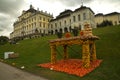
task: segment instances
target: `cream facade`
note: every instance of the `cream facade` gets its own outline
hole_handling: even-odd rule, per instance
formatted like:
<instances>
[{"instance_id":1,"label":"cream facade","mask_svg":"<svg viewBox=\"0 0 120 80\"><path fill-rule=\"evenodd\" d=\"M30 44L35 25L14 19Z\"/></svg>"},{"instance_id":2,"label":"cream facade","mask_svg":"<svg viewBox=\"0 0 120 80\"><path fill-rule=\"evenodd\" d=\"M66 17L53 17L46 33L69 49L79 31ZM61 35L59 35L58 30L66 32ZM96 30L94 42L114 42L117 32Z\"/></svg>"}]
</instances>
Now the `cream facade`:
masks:
<instances>
[{"instance_id":1,"label":"cream facade","mask_svg":"<svg viewBox=\"0 0 120 80\"><path fill-rule=\"evenodd\" d=\"M65 31L66 30L71 32L72 29L77 28L81 30L82 30L85 28L83 27L86 22L89 23L92 28L96 28L95 22L94 19L94 12L88 7L82 6L78 8L73 11L69 10L66 10L62 12L61 12L54 20L52 15L47 13L48 12L38 11L40 10L35 10L32 5L30 5L30 9L26 10L28 11L23 11L21 15L19 16L17 21L14 24L14 29L12 33L10 35L11 40L12 38L21 37L26 37L37 36L35 35L40 36L42 34L54 34L58 32L60 32L64 33Z\"/></svg>"},{"instance_id":2,"label":"cream facade","mask_svg":"<svg viewBox=\"0 0 120 80\"><path fill-rule=\"evenodd\" d=\"M29 37L33 35L48 34L48 29L49 21L54 17L52 15L46 12L40 11L38 10L40 9L36 10L34 9L32 5L30 5L30 9L26 10L28 11L24 11L23 10L22 15L19 16L17 21L13 24L14 28L13 32L10 34L10 38L23 37Z\"/></svg>"},{"instance_id":3,"label":"cream facade","mask_svg":"<svg viewBox=\"0 0 120 80\"><path fill-rule=\"evenodd\" d=\"M112 22L113 25L119 25L120 23L120 13L116 12L112 12L114 13L110 13L105 15L101 13L95 15L95 21L96 25L99 24L103 23L102 22L107 20Z\"/></svg>"},{"instance_id":4,"label":"cream facade","mask_svg":"<svg viewBox=\"0 0 120 80\"><path fill-rule=\"evenodd\" d=\"M70 14L73 12L71 10L67 10L65 11L61 13L60 12L60 16L59 14L55 19L53 19L50 21L49 32L53 34L54 34L60 31L63 33L65 28L70 28L71 21L70 16Z\"/></svg>"},{"instance_id":5,"label":"cream facade","mask_svg":"<svg viewBox=\"0 0 120 80\"><path fill-rule=\"evenodd\" d=\"M104 15L102 13L98 13L100 14L95 15L95 21L96 25L99 24L101 24L104 20Z\"/></svg>"},{"instance_id":6,"label":"cream facade","mask_svg":"<svg viewBox=\"0 0 120 80\"><path fill-rule=\"evenodd\" d=\"M84 6L80 6L82 7L76 9L76 10L73 11L69 10L65 10L65 11L60 13L56 18L50 21L49 32L55 33L59 31L62 31L64 33L67 28L67 31L70 31L72 29L76 28L76 27L81 30L82 30L85 28L83 27L86 22L89 23L92 28L96 28L95 22L94 19L94 12L89 8Z\"/></svg>"},{"instance_id":7,"label":"cream facade","mask_svg":"<svg viewBox=\"0 0 120 80\"><path fill-rule=\"evenodd\" d=\"M72 20L71 24L72 28L77 27L81 28L82 31L84 29L83 25L84 26L86 22L89 23L92 28L96 28L95 22L94 19L94 13L89 7L81 6L81 7L77 9L72 13L74 14L71 14L70 18L71 16L71 22Z\"/></svg>"}]
</instances>

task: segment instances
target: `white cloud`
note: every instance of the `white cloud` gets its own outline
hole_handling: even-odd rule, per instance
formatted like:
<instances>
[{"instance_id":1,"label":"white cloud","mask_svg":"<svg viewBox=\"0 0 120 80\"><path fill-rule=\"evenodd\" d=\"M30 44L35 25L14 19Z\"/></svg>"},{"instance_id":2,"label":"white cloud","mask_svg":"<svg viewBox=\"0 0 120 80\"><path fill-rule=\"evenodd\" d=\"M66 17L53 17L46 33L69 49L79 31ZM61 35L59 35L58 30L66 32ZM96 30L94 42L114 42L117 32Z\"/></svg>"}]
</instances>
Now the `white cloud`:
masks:
<instances>
[{"instance_id":1,"label":"white cloud","mask_svg":"<svg viewBox=\"0 0 120 80\"><path fill-rule=\"evenodd\" d=\"M9 32L10 34L13 30L13 26L12 25L17 18L17 17L21 15L22 11L22 10L26 10L29 9L30 4L32 4L33 5L35 9L39 8L39 10L47 11L47 12L52 14L52 12L54 16L60 15L58 14L66 9L70 9L73 10L81 6L81 0L0 0L0 35L5 35L9 36ZM111 0L83 0L84 4L84 6L88 6L89 7L96 13L103 13L105 14L116 11L119 12L120 12L120 8L119 3L120 5L120 0L113 0L115 1Z\"/></svg>"},{"instance_id":2,"label":"white cloud","mask_svg":"<svg viewBox=\"0 0 120 80\"><path fill-rule=\"evenodd\" d=\"M21 8L24 4L23 0L0 0L0 35L10 36L9 35L9 33L12 32L12 27L13 29L12 23L13 25L14 21L18 16L19 14L20 16L20 10Z\"/></svg>"},{"instance_id":3,"label":"white cloud","mask_svg":"<svg viewBox=\"0 0 120 80\"><path fill-rule=\"evenodd\" d=\"M90 6L88 7L91 7L94 12L97 13L102 13L106 14L109 13L113 12L117 11L115 12L120 12L120 6L118 6L120 3L120 1L116 0L114 2L110 0L106 0L102 1L94 0L94 1L90 3L92 4L86 4Z\"/></svg>"}]
</instances>

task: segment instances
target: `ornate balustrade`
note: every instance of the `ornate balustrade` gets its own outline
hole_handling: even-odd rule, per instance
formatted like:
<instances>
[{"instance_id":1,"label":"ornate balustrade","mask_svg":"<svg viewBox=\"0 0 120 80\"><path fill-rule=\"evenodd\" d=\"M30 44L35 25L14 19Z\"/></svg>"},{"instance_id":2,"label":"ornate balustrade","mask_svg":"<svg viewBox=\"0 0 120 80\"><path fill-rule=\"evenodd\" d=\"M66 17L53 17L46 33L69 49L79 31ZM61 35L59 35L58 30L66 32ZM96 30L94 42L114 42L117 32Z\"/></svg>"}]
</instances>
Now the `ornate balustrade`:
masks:
<instances>
[{"instance_id":1,"label":"ornate balustrade","mask_svg":"<svg viewBox=\"0 0 120 80\"><path fill-rule=\"evenodd\" d=\"M93 61L97 59L96 56L96 51L95 40L98 40L99 38L99 37L91 35L92 36L88 35L90 36L81 36L66 38L57 39L51 40L49 41L51 50L51 64L55 64L57 60L57 58L56 60L57 54L56 47L59 46L63 46L63 50L64 54L63 55L63 59L65 59L65 60L69 58L67 48L69 45L74 45L74 44L78 45L82 45L82 59L83 67L85 67L86 68L90 66L90 61Z\"/></svg>"}]
</instances>

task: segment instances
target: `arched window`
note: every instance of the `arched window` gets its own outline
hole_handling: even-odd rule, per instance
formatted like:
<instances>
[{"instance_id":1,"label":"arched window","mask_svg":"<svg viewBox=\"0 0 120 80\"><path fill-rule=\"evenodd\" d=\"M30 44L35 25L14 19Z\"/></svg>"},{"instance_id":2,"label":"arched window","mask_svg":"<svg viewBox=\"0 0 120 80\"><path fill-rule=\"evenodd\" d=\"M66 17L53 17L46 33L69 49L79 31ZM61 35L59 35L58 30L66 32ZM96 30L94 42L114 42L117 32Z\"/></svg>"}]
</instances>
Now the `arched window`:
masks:
<instances>
[{"instance_id":1,"label":"arched window","mask_svg":"<svg viewBox=\"0 0 120 80\"><path fill-rule=\"evenodd\" d=\"M61 27L59 31L61 33L63 33L63 31Z\"/></svg>"},{"instance_id":2,"label":"arched window","mask_svg":"<svg viewBox=\"0 0 120 80\"><path fill-rule=\"evenodd\" d=\"M52 29L51 31L51 35L53 35L54 31Z\"/></svg>"},{"instance_id":3,"label":"arched window","mask_svg":"<svg viewBox=\"0 0 120 80\"><path fill-rule=\"evenodd\" d=\"M73 22L75 22L76 21L76 17L74 15L73 17Z\"/></svg>"},{"instance_id":4,"label":"arched window","mask_svg":"<svg viewBox=\"0 0 120 80\"><path fill-rule=\"evenodd\" d=\"M72 31L72 29L70 25L69 30L71 33Z\"/></svg>"},{"instance_id":5,"label":"arched window","mask_svg":"<svg viewBox=\"0 0 120 80\"><path fill-rule=\"evenodd\" d=\"M66 26L64 29L64 32L68 32L68 30Z\"/></svg>"},{"instance_id":6,"label":"arched window","mask_svg":"<svg viewBox=\"0 0 120 80\"><path fill-rule=\"evenodd\" d=\"M80 13L78 16L78 21L82 20L81 19Z\"/></svg>"},{"instance_id":7,"label":"arched window","mask_svg":"<svg viewBox=\"0 0 120 80\"><path fill-rule=\"evenodd\" d=\"M55 31L55 34L59 33L58 32L57 28Z\"/></svg>"},{"instance_id":8,"label":"arched window","mask_svg":"<svg viewBox=\"0 0 120 80\"><path fill-rule=\"evenodd\" d=\"M83 13L83 20L86 20L86 13Z\"/></svg>"}]
</instances>

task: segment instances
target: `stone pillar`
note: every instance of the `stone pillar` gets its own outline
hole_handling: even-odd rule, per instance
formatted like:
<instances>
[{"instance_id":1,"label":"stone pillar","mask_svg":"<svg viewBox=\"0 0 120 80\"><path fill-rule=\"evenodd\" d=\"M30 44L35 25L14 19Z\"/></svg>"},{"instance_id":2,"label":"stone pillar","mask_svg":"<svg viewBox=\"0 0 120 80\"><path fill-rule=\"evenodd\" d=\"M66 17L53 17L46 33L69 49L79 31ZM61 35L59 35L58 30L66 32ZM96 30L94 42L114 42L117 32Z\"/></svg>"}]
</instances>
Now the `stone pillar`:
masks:
<instances>
[{"instance_id":1,"label":"stone pillar","mask_svg":"<svg viewBox=\"0 0 120 80\"><path fill-rule=\"evenodd\" d=\"M84 41L82 47L82 59L83 67L88 68L90 65L90 54L89 45L89 41L87 40L88 41Z\"/></svg>"},{"instance_id":2,"label":"stone pillar","mask_svg":"<svg viewBox=\"0 0 120 80\"><path fill-rule=\"evenodd\" d=\"M64 60L68 59L68 56L67 45L65 45L63 46L64 50L63 49L64 53L63 56Z\"/></svg>"},{"instance_id":3,"label":"stone pillar","mask_svg":"<svg viewBox=\"0 0 120 80\"><path fill-rule=\"evenodd\" d=\"M93 61L97 59L96 54L96 48L95 43L94 41L91 45L90 50L91 48L91 61Z\"/></svg>"},{"instance_id":4,"label":"stone pillar","mask_svg":"<svg viewBox=\"0 0 120 80\"><path fill-rule=\"evenodd\" d=\"M55 64L56 62L56 55L57 57L56 52L56 46L54 45L52 45L50 46L51 50L51 64Z\"/></svg>"}]
</instances>

